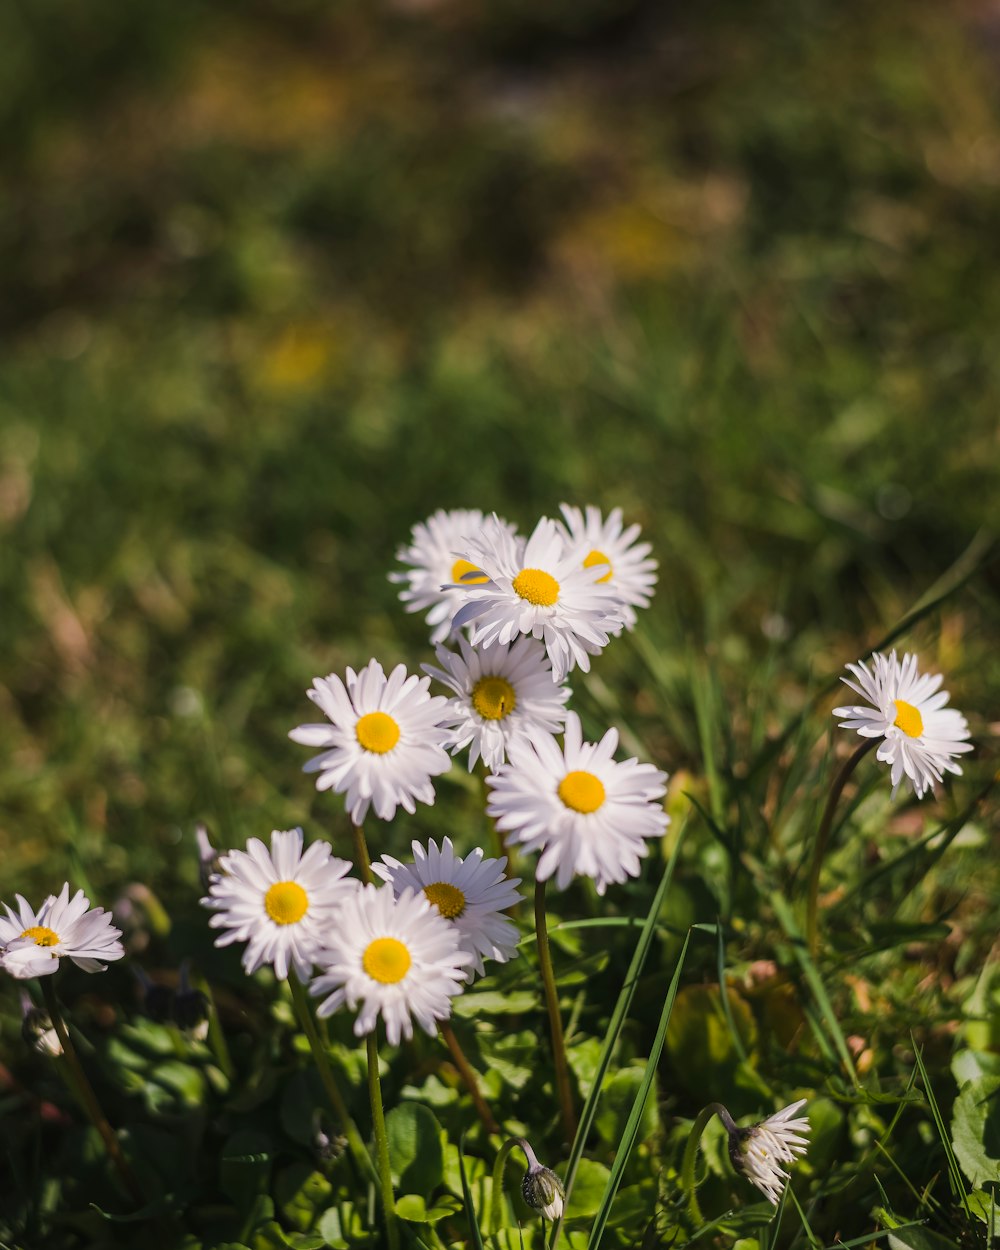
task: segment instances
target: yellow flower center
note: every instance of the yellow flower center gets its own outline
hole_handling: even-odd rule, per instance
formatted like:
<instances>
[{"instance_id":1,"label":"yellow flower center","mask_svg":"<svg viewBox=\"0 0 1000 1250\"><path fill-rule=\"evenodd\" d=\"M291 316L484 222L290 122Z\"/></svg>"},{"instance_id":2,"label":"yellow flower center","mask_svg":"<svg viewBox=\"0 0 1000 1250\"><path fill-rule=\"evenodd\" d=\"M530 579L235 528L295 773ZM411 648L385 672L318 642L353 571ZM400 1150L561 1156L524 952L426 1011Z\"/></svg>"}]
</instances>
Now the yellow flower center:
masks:
<instances>
[{"instance_id":1,"label":"yellow flower center","mask_svg":"<svg viewBox=\"0 0 1000 1250\"><path fill-rule=\"evenodd\" d=\"M923 721L920 711L912 705L902 700L894 700L897 715L893 725L898 727L908 736L914 738L919 737L923 732Z\"/></svg>"},{"instance_id":2,"label":"yellow flower center","mask_svg":"<svg viewBox=\"0 0 1000 1250\"><path fill-rule=\"evenodd\" d=\"M485 584L490 579L484 574L469 578L464 583L461 579L467 574L479 571L478 566L464 559L457 559L452 566L452 582L468 586L473 585Z\"/></svg>"},{"instance_id":3,"label":"yellow flower center","mask_svg":"<svg viewBox=\"0 0 1000 1250\"><path fill-rule=\"evenodd\" d=\"M20 934L21 938L31 938L39 947L51 947L57 945L60 940L58 934L46 926L37 925L26 929Z\"/></svg>"},{"instance_id":4,"label":"yellow flower center","mask_svg":"<svg viewBox=\"0 0 1000 1250\"><path fill-rule=\"evenodd\" d=\"M356 736L359 743L364 750L379 754L386 754L395 747L400 738L400 730L396 721L384 712L372 712L361 717L356 724Z\"/></svg>"},{"instance_id":5,"label":"yellow flower center","mask_svg":"<svg viewBox=\"0 0 1000 1250\"><path fill-rule=\"evenodd\" d=\"M402 980L408 972L412 962L408 948L400 941L390 936L374 939L366 948L362 958L363 970L373 979L383 984L395 984Z\"/></svg>"},{"instance_id":6,"label":"yellow flower center","mask_svg":"<svg viewBox=\"0 0 1000 1250\"><path fill-rule=\"evenodd\" d=\"M608 565L608 571L605 575L597 579L597 583L605 583L611 580L613 573L613 567L607 556L601 551L594 549L586 556L583 562L584 567L588 568L600 565Z\"/></svg>"},{"instance_id":7,"label":"yellow flower center","mask_svg":"<svg viewBox=\"0 0 1000 1250\"><path fill-rule=\"evenodd\" d=\"M537 606L551 606L557 602L560 588L557 580L544 570L536 569L524 569L513 579L512 588L521 598Z\"/></svg>"},{"instance_id":8,"label":"yellow flower center","mask_svg":"<svg viewBox=\"0 0 1000 1250\"><path fill-rule=\"evenodd\" d=\"M606 794L603 784L594 774L586 771L571 771L561 781L558 788L558 796L566 806L581 814L588 814L597 810L604 802Z\"/></svg>"},{"instance_id":9,"label":"yellow flower center","mask_svg":"<svg viewBox=\"0 0 1000 1250\"><path fill-rule=\"evenodd\" d=\"M501 720L510 714L516 707L516 695L513 686L506 679L496 676L483 676L473 687L471 698L474 708L484 719Z\"/></svg>"},{"instance_id":10,"label":"yellow flower center","mask_svg":"<svg viewBox=\"0 0 1000 1250\"><path fill-rule=\"evenodd\" d=\"M444 882L435 882L424 887L424 893L430 902L437 907L441 915L447 919L453 919L462 915L466 906L466 899L464 893L452 884Z\"/></svg>"},{"instance_id":11,"label":"yellow flower center","mask_svg":"<svg viewBox=\"0 0 1000 1250\"><path fill-rule=\"evenodd\" d=\"M274 884L267 890L264 901L266 913L278 925L292 924L301 920L308 910L308 896L302 886L293 881L283 881Z\"/></svg>"}]
</instances>

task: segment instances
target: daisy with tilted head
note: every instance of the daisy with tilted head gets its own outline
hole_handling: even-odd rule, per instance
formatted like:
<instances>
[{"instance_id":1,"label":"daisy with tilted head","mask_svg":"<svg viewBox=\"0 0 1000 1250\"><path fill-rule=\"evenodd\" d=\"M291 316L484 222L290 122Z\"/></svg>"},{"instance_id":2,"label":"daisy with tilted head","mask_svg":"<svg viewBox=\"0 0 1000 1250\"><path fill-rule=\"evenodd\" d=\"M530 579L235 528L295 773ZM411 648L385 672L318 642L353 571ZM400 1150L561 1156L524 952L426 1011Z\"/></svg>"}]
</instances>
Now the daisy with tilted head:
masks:
<instances>
[{"instance_id":1,"label":"daisy with tilted head","mask_svg":"<svg viewBox=\"0 0 1000 1250\"><path fill-rule=\"evenodd\" d=\"M391 819L399 805L412 815L417 801L434 805L434 791L431 778L447 771L451 763L444 746L450 736L441 724L448 700L427 693L431 678L407 674L404 665L398 665L387 679L379 662L373 659L358 674L348 667L345 682L335 675L316 679L307 694L329 719L329 724L303 724L288 733L294 742L321 749L322 753L307 762L303 771L318 773L316 788L346 794L347 809L354 824L360 826L371 806L381 820Z\"/></svg>"},{"instance_id":2,"label":"daisy with tilted head","mask_svg":"<svg viewBox=\"0 0 1000 1250\"><path fill-rule=\"evenodd\" d=\"M485 975L484 957L505 963L515 952L520 937L516 926L502 914L520 900L519 878L511 879L504 875L508 859L484 859L484 852L477 848L464 858L456 855L450 838L444 837L440 850L434 840L430 840L426 849L416 840L412 844L414 863L405 864L391 856L383 855L381 863L372 863L372 871L392 886L397 895L407 889L421 893L458 932L461 946L472 955L472 964L466 970L466 978L470 983L476 974Z\"/></svg>"},{"instance_id":3,"label":"daisy with tilted head","mask_svg":"<svg viewBox=\"0 0 1000 1250\"><path fill-rule=\"evenodd\" d=\"M560 526L567 545L581 552L583 567L605 566L598 585L604 585L620 599L624 629L633 629L637 620L636 607L648 607L657 579L657 561L650 558L651 544L637 541L642 530L637 523L624 529L622 509L616 506L604 520L598 507L590 505L584 510L563 503L560 508L564 519Z\"/></svg>"},{"instance_id":4,"label":"daisy with tilted head","mask_svg":"<svg viewBox=\"0 0 1000 1250\"><path fill-rule=\"evenodd\" d=\"M301 982L310 976L326 931L337 922L342 903L359 887L355 880L345 879L352 865L332 855L328 843L316 841L303 853L302 829L272 832L270 853L260 838L248 839L246 851L234 850L221 855L220 872L211 878L208 895L200 902L215 913L209 921L210 927L224 930L215 942L218 947L246 941L241 963L248 976L269 963L279 979L286 979L291 968Z\"/></svg>"},{"instance_id":5,"label":"daisy with tilted head","mask_svg":"<svg viewBox=\"0 0 1000 1250\"><path fill-rule=\"evenodd\" d=\"M413 1036L413 1018L432 1036L437 1030L437 1023L451 1015L451 999L463 991L466 966L474 961L471 952L461 948L459 930L442 916L423 893L406 889L397 897L391 884L361 886L345 901L336 925L327 930L324 949L318 961L321 971L310 984L310 995L323 998L316 1013L324 1018L345 1005L352 1010L362 1004L353 1027L356 1037L372 1033L381 1013L390 1045Z\"/></svg>"},{"instance_id":6,"label":"daisy with tilted head","mask_svg":"<svg viewBox=\"0 0 1000 1250\"><path fill-rule=\"evenodd\" d=\"M71 899L67 882L58 896L49 895L36 913L21 895L16 895L17 912L4 903L6 916L0 916L0 966L9 974L19 979L49 975L57 971L60 959L66 956L86 972L105 971L108 962L123 958L121 930L112 925L112 915L101 908L91 909L89 900L81 889Z\"/></svg>"},{"instance_id":7,"label":"daisy with tilted head","mask_svg":"<svg viewBox=\"0 0 1000 1250\"><path fill-rule=\"evenodd\" d=\"M727 1130L730 1159L734 1167L757 1187L773 1205L777 1207L789 1175L779 1164L793 1162L807 1150L810 1125L807 1116L795 1117L795 1113L803 1107L807 1100L801 1099L762 1121L747 1128L738 1128L723 1107L719 1114Z\"/></svg>"},{"instance_id":8,"label":"daisy with tilted head","mask_svg":"<svg viewBox=\"0 0 1000 1250\"><path fill-rule=\"evenodd\" d=\"M512 537L516 537L515 527L495 516L487 517L479 510L456 509L449 511L440 508L428 519L413 526L410 545L399 548L396 558L410 568L390 573L389 580L406 587L398 593L408 613L429 610L425 619L432 628L431 643L443 643L452 633L452 618L465 599L451 584L460 583L465 576L470 575L470 584L485 584L485 576L475 577L476 569L461 554L470 538L477 537L486 525L495 525Z\"/></svg>"},{"instance_id":9,"label":"daisy with tilted head","mask_svg":"<svg viewBox=\"0 0 1000 1250\"><path fill-rule=\"evenodd\" d=\"M559 684L575 666L589 672L590 656L598 654L623 622L620 599L606 586L598 585L606 570L604 566L584 568L577 549L568 549L554 521L543 517L524 545L496 527L467 542L464 552L466 560L489 579L484 584L464 584L455 588L463 591L463 605L454 617L453 628L471 625L473 646L485 649L514 640L521 633L542 640L552 663L554 680Z\"/></svg>"},{"instance_id":10,"label":"daisy with tilted head","mask_svg":"<svg viewBox=\"0 0 1000 1250\"><path fill-rule=\"evenodd\" d=\"M460 654L438 647L436 654L442 668L424 664L424 671L454 692L442 722L451 732L449 746L453 755L468 747L470 772L481 755L488 768L494 771L505 761L507 744L515 738L560 732L565 720L569 688L555 683L548 658L541 642L522 636L510 643L498 643L485 650L476 650L463 638L459 637Z\"/></svg>"},{"instance_id":11,"label":"daisy with tilted head","mask_svg":"<svg viewBox=\"0 0 1000 1250\"><path fill-rule=\"evenodd\" d=\"M641 858L647 853L646 839L662 836L670 820L660 802L666 791L667 774L635 759L615 763L613 756L618 744L618 731L611 728L597 744L583 742L579 716L568 713L563 747L549 735L510 744L509 762L486 780L491 791L487 810L499 830L530 851L541 851L535 874L540 882L554 875L558 887L563 890L577 874L592 877L600 895L609 885L639 874Z\"/></svg>"},{"instance_id":12,"label":"daisy with tilted head","mask_svg":"<svg viewBox=\"0 0 1000 1250\"><path fill-rule=\"evenodd\" d=\"M846 665L852 677L841 677L843 682L868 701L868 705L852 705L835 708L832 715L847 718L840 721L840 728L854 729L863 738L874 740L881 738L876 754L878 760L889 765L894 794L904 777L918 798L943 780L944 773L962 774L954 756L973 750L966 719L958 711L946 707L950 695L940 689L944 677L919 673L916 655L907 652L900 661L894 649L888 657L876 652L871 657L871 669L863 662Z\"/></svg>"}]
</instances>

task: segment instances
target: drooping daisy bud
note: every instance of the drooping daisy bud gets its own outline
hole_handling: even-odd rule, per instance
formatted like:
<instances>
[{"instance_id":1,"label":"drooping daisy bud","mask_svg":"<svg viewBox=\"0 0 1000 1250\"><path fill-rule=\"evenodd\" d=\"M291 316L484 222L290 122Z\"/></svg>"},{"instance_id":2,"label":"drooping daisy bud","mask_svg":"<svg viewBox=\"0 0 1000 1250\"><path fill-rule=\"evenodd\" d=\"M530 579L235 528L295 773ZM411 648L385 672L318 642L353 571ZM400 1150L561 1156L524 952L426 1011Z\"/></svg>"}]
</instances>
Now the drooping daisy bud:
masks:
<instances>
[{"instance_id":1,"label":"drooping daisy bud","mask_svg":"<svg viewBox=\"0 0 1000 1250\"><path fill-rule=\"evenodd\" d=\"M550 1221L559 1220L563 1211L565 1192L559 1177L550 1169L539 1164L535 1161L522 1180L522 1195L526 1204Z\"/></svg>"},{"instance_id":2,"label":"drooping daisy bud","mask_svg":"<svg viewBox=\"0 0 1000 1250\"><path fill-rule=\"evenodd\" d=\"M181 965L178 989L174 1003L174 1019L178 1027L195 1040L204 1041L209 1031L209 999L201 990L190 986L187 960Z\"/></svg>"},{"instance_id":3,"label":"drooping daisy bud","mask_svg":"<svg viewBox=\"0 0 1000 1250\"><path fill-rule=\"evenodd\" d=\"M48 1012L41 1008L35 1006L26 991L21 992L22 1019L21 1033L25 1044L38 1053L57 1058L63 1054L63 1049Z\"/></svg>"},{"instance_id":4,"label":"drooping daisy bud","mask_svg":"<svg viewBox=\"0 0 1000 1250\"><path fill-rule=\"evenodd\" d=\"M318 1161L321 1165L326 1166L335 1162L342 1156L347 1145L347 1138L332 1129L327 1130L323 1123L323 1112L317 1108L313 1116L313 1148Z\"/></svg>"},{"instance_id":5,"label":"drooping daisy bud","mask_svg":"<svg viewBox=\"0 0 1000 1250\"><path fill-rule=\"evenodd\" d=\"M761 1122L746 1128L738 1128L729 1116L720 1116L727 1129L730 1160L736 1170L744 1175L777 1207L789 1174L778 1165L782 1162L791 1164L806 1151L808 1143L805 1135L811 1129L807 1117L792 1118L795 1112L805 1105L806 1100L802 1099L788 1106Z\"/></svg>"}]
</instances>

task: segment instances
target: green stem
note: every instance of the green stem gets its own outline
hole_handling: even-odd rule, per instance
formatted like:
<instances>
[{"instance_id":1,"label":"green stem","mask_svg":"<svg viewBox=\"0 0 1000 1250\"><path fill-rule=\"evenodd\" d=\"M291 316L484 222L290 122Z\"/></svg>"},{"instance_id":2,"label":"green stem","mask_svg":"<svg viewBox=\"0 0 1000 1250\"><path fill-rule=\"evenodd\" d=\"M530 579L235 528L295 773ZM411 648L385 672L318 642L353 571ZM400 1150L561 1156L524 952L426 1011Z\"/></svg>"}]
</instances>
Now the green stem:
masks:
<instances>
[{"instance_id":1,"label":"green stem","mask_svg":"<svg viewBox=\"0 0 1000 1250\"><path fill-rule=\"evenodd\" d=\"M807 894L806 937L808 949L811 955L815 955L818 947L818 895L821 870L831 832L834 813L846 783L863 756L876 745L878 739L871 738L865 740L843 765L831 788L814 845Z\"/></svg>"},{"instance_id":2,"label":"green stem","mask_svg":"<svg viewBox=\"0 0 1000 1250\"><path fill-rule=\"evenodd\" d=\"M736 1127L725 1107L713 1101L700 1111L694 1122L686 1143L681 1168L681 1187L687 1196L689 1213L694 1225L701 1225L703 1218L696 1196L695 1165L698 1147L705 1128L713 1115L718 1115L729 1132Z\"/></svg>"},{"instance_id":3,"label":"green stem","mask_svg":"<svg viewBox=\"0 0 1000 1250\"><path fill-rule=\"evenodd\" d=\"M534 906L539 965L549 1019L556 1084L564 1132L569 1143L575 1139L576 1122L563 1032L545 917L545 893L546 881L535 881Z\"/></svg>"},{"instance_id":4,"label":"green stem","mask_svg":"<svg viewBox=\"0 0 1000 1250\"><path fill-rule=\"evenodd\" d=\"M480 1089L476 1074L465 1055L455 1034L447 1020L441 1020L439 1024L439 1031L450 1052L454 1063L472 1100L476 1110L488 1134L493 1135L499 1134L500 1130L493 1114Z\"/></svg>"},{"instance_id":5,"label":"green stem","mask_svg":"<svg viewBox=\"0 0 1000 1250\"><path fill-rule=\"evenodd\" d=\"M373 875L371 869L370 858L364 833L363 827L352 823L351 827L354 846L356 863L362 880L365 884L373 883Z\"/></svg>"},{"instance_id":6,"label":"green stem","mask_svg":"<svg viewBox=\"0 0 1000 1250\"><path fill-rule=\"evenodd\" d=\"M47 1010L62 1046L71 1083L87 1114L103 1140L106 1149L132 1199L141 1207L145 1205L146 1199L134 1175L125 1158L120 1143L102 1109L96 1095L85 1074L69 1032L60 1012L54 988L48 976L40 979Z\"/></svg>"},{"instance_id":7,"label":"green stem","mask_svg":"<svg viewBox=\"0 0 1000 1250\"><path fill-rule=\"evenodd\" d=\"M208 1018L208 1043L221 1070L231 1085L235 1077L235 1070L225 1037L215 998L208 983L202 979L199 987L206 995L209 1003Z\"/></svg>"},{"instance_id":8,"label":"green stem","mask_svg":"<svg viewBox=\"0 0 1000 1250\"><path fill-rule=\"evenodd\" d=\"M378 1165L378 1174L390 1250L399 1250L399 1234L392 1183L388 1144L383 1107L379 1071L376 1025L366 1036L367 1052L368 1082Z\"/></svg>"},{"instance_id":9,"label":"green stem","mask_svg":"<svg viewBox=\"0 0 1000 1250\"><path fill-rule=\"evenodd\" d=\"M319 1038L313 1013L304 988L292 971L288 979L295 1011L301 1027L307 1038L322 1084L336 1115L338 1123L347 1138L348 1146L363 1175L372 1179L376 1176L373 1163L337 1085L325 1050Z\"/></svg>"},{"instance_id":10,"label":"green stem","mask_svg":"<svg viewBox=\"0 0 1000 1250\"><path fill-rule=\"evenodd\" d=\"M524 1138L510 1138L500 1147L495 1160L492 1179L489 1230L493 1235L497 1234L503 1225L503 1179L505 1165L513 1149L517 1147L523 1151L530 1167L538 1162L530 1146Z\"/></svg>"}]
</instances>

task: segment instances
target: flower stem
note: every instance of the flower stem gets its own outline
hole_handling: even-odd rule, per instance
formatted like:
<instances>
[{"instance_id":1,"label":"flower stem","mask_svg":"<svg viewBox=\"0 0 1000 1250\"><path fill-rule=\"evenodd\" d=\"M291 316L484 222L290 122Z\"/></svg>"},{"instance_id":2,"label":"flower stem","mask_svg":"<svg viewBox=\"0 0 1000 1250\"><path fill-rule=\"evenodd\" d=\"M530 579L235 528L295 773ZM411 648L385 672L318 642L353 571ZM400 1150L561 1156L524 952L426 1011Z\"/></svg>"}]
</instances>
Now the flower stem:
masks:
<instances>
[{"instance_id":1,"label":"flower stem","mask_svg":"<svg viewBox=\"0 0 1000 1250\"><path fill-rule=\"evenodd\" d=\"M371 869L370 858L364 833L363 827L352 823L351 827L354 846L356 863L362 880L365 884L373 883L373 875Z\"/></svg>"},{"instance_id":2,"label":"flower stem","mask_svg":"<svg viewBox=\"0 0 1000 1250\"><path fill-rule=\"evenodd\" d=\"M549 1019L557 1090L566 1141L573 1142L577 1125L573 1102L566 1051L546 924L545 909L545 892L546 882L536 880L534 895L535 922L539 965Z\"/></svg>"},{"instance_id":3,"label":"flower stem","mask_svg":"<svg viewBox=\"0 0 1000 1250\"><path fill-rule=\"evenodd\" d=\"M40 979L47 1010L62 1046L71 1085L94 1126L100 1135L108 1153L132 1199L141 1207L145 1205L146 1199L125 1157L118 1139L105 1116L95 1093L83 1069L68 1029L60 1012L54 988L48 976Z\"/></svg>"},{"instance_id":4,"label":"flower stem","mask_svg":"<svg viewBox=\"0 0 1000 1250\"><path fill-rule=\"evenodd\" d=\"M500 1130L493 1114L480 1089L477 1076L466 1057L450 1024L446 1019L438 1022L442 1039L446 1044L480 1118L488 1134L499 1134Z\"/></svg>"},{"instance_id":5,"label":"flower stem","mask_svg":"<svg viewBox=\"0 0 1000 1250\"><path fill-rule=\"evenodd\" d=\"M518 1146L525 1154L529 1168L538 1162L529 1144L524 1138L510 1138L503 1143L498 1152L495 1160L492 1178L489 1231L495 1236L502 1227L503 1217L503 1179L505 1165L513 1149Z\"/></svg>"},{"instance_id":6,"label":"flower stem","mask_svg":"<svg viewBox=\"0 0 1000 1250\"><path fill-rule=\"evenodd\" d=\"M368 1081L378 1165L378 1175L386 1223L386 1229L390 1250L399 1250L399 1234L392 1183L388 1144L383 1107L378 1062L377 1030L373 1028L366 1036L367 1053Z\"/></svg>"},{"instance_id":7,"label":"flower stem","mask_svg":"<svg viewBox=\"0 0 1000 1250\"><path fill-rule=\"evenodd\" d=\"M347 1139L349 1149L364 1176L374 1179L376 1175L373 1163L337 1085L324 1047L319 1037L311 1007L304 988L292 971L288 979L295 1011L301 1027L306 1036L322 1083L338 1121Z\"/></svg>"},{"instance_id":8,"label":"flower stem","mask_svg":"<svg viewBox=\"0 0 1000 1250\"><path fill-rule=\"evenodd\" d=\"M698 1147L705 1128L713 1115L718 1115L728 1130L734 1129L735 1125L727 1109L718 1103L714 1102L709 1104L700 1111L694 1122L686 1143L682 1162L680 1179L682 1189L687 1196L689 1214L694 1224L701 1225L703 1218L696 1196L695 1165Z\"/></svg>"},{"instance_id":9,"label":"flower stem","mask_svg":"<svg viewBox=\"0 0 1000 1250\"><path fill-rule=\"evenodd\" d=\"M806 937L809 953L815 956L818 946L818 895L821 870L831 831L834 813L844 788L855 768L866 753L876 745L877 739L871 738L864 741L843 765L831 788L814 845L807 894Z\"/></svg>"}]
</instances>

